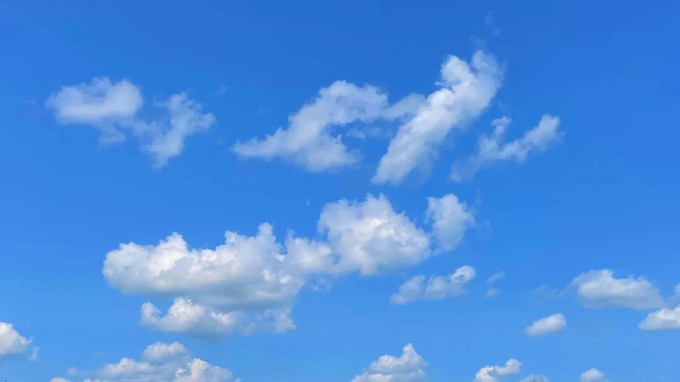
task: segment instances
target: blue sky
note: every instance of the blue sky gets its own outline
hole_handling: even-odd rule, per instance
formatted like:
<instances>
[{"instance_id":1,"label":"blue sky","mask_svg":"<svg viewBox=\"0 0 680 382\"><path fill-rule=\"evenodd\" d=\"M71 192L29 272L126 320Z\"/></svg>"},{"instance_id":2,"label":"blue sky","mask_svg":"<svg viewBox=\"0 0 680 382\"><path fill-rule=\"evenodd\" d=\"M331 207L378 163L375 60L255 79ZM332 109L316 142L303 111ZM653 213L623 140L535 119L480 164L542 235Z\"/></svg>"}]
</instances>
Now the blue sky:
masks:
<instances>
[{"instance_id":1,"label":"blue sky","mask_svg":"<svg viewBox=\"0 0 680 382\"><path fill-rule=\"evenodd\" d=\"M225 381L262 382L349 381L554 381L680 381L676 349L680 336L680 243L677 115L680 97L679 5L669 1L529 2L361 1L235 2L39 2L30 0L0 4L0 233L0 381Z\"/></svg>"}]
</instances>

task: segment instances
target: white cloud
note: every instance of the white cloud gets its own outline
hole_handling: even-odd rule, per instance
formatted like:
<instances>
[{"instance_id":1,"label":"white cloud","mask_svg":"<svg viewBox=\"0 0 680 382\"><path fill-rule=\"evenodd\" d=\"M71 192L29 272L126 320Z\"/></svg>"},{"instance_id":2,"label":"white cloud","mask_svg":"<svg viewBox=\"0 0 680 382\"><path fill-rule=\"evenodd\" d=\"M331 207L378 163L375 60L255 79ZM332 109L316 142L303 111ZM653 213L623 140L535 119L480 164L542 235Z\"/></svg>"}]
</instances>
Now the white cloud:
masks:
<instances>
[{"instance_id":1,"label":"white cloud","mask_svg":"<svg viewBox=\"0 0 680 382\"><path fill-rule=\"evenodd\" d=\"M502 271L501 272L497 272L487 278L486 281L488 285L493 285L497 282L500 281L505 278L506 274L506 272Z\"/></svg>"},{"instance_id":2,"label":"white cloud","mask_svg":"<svg viewBox=\"0 0 680 382\"><path fill-rule=\"evenodd\" d=\"M467 266L462 266L447 276L432 276L426 281L425 276L421 275L416 276L403 283L399 288L398 292L392 295L390 301L394 304L405 304L419 300L435 300L458 296L465 292L465 287L475 276L476 271L473 267Z\"/></svg>"},{"instance_id":3,"label":"white cloud","mask_svg":"<svg viewBox=\"0 0 680 382\"><path fill-rule=\"evenodd\" d=\"M364 202L355 203L344 200L326 205L321 214L318 224L319 229L327 235L329 245L338 256L337 262L334 267L334 272L358 272L364 275L372 275L400 267L416 265L430 256L429 241L426 234L403 214L394 211L389 201L382 195L375 197L368 195Z\"/></svg>"},{"instance_id":4,"label":"white cloud","mask_svg":"<svg viewBox=\"0 0 680 382\"><path fill-rule=\"evenodd\" d=\"M337 277L351 273L375 275L415 265L427 259L432 254L428 235L404 214L396 212L384 196L367 195L364 201L340 201L328 204L323 208L318 221L318 228L321 238L317 240L297 237L290 231L282 244L277 239L270 224L261 224L256 235L250 236L228 231L225 235L225 242L215 248L191 248L181 235L174 233L155 245L123 244L107 254L102 272L112 286L127 294L167 297L172 297L174 301L165 314L152 302L145 303L141 310L141 320L144 325L162 331L181 332L198 336L224 336L233 332L248 333L255 331L282 332L296 328L292 318L292 306L302 287L318 278ZM435 280L428 288L427 295L434 296L438 293L452 293L456 286L452 283L447 291L439 290L441 282Z\"/></svg>"},{"instance_id":5,"label":"white cloud","mask_svg":"<svg viewBox=\"0 0 680 382\"><path fill-rule=\"evenodd\" d=\"M519 382L549 382L549 378L544 375L530 375L520 380L522 381Z\"/></svg>"},{"instance_id":6,"label":"white cloud","mask_svg":"<svg viewBox=\"0 0 680 382\"><path fill-rule=\"evenodd\" d=\"M522 137L510 142L504 143L503 140L508 127L511 122L510 118L504 117L493 121L494 131L491 136L482 136L478 143L478 152L473 156L455 165L452 170L452 178L457 181L471 177L480 169L500 161L512 161L518 163L525 162L530 153L544 151L552 144L561 139L563 133L558 130L560 122L559 118L545 114L542 117L537 126L526 132Z\"/></svg>"},{"instance_id":7,"label":"white cloud","mask_svg":"<svg viewBox=\"0 0 680 382\"><path fill-rule=\"evenodd\" d=\"M92 79L89 84L85 83L63 87L56 93L49 97L46 104L49 109L53 109L58 123L68 125L89 125L101 131L101 142L112 143L123 141L129 136L133 136L141 142L143 150L151 156L155 168L164 167L170 158L177 156L183 151L185 140L190 136L207 129L215 122L214 115L203 112L201 105L189 99L185 92L171 96L167 101L159 103L157 106L168 111L161 118L151 121L144 121L138 115L144 103L140 88L126 79L115 83L105 77Z\"/></svg>"},{"instance_id":8,"label":"white cloud","mask_svg":"<svg viewBox=\"0 0 680 382\"><path fill-rule=\"evenodd\" d=\"M504 366L486 366L481 368L477 373L475 377L474 382L495 382L500 381L504 377L510 375L515 375L519 373L521 368L522 363L515 359L509 359Z\"/></svg>"},{"instance_id":9,"label":"white cloud","mask_svg":"<svg viewBox=\"0 0 680 382\"><path fill-rule=\"evenodd\" d=\"M14 329L13 324L5 322L0 322L0 359L11 356L16 356L24 354L28 350L31 340L24 337L17 331Z\"/></svg>"},{"instance_id":10,"label":"white cloud","mask_svg":"<svg viewBox=\"0 0 680 382\"><path fill-rule=\"evenodd\" d=\"M50 382L72 382L69 380L64 378L58 377L56 378L52 378L51 377Z\"/></svg>"},{"instance_id":11,"label":"white cloud","mask_svg":"<svg viewBox=\"0 0 680 382\"><path fill-rule=\"evenodd\" d=\"M581 374L580 379L581 382L594 382L603 381L605 377L605 374L598 370L599 369L591 368Z\"/></svg>"},{"instance_id":12,"label":"white cloud","mask_svg":"<svg viewBox=\"0 0 680 382\"><path fill-rule=\"evenodd\" d=\"M178 343L159 343L148 346L144 352L141 361L129 358L122 358L119 362L105 365L98 370L91 372L77 372L87 377L83 382L227 382L232 380L232 371L212 365L198 358L193 358L185 347ZM62 378L54 378L51 382L69 382Z\"/></svg>"},{"instance_id":13,"label":"white cloud","mask_svg":"<svg viewBox=\"0 0 680 382\"><path fill-rule=\"evenodd\" d=\"M565 316L561 313L557 313L540 319L536 321L525 329L525 333L530 336L540 336L557 332L562 331L566 327L567 323Z\"/></svg>"},{"instance_id":14,"label":"white cloud","mask_svg":"<svg viewBox=\"0 0 680 382\"><path fill-rule=\"evenodd\" d=\"M647 317L639 324L639 327L644 330L669 330L680 329L680 305L679 305L673 309L667 308L663 308L653 312L649 313Z\"/></svg>"},{"instance_id":15,"label":"white cloud","mask_svg":"<svg viewBox=\"0 0 680 382\"><path fill-rule=\"evenodd\" d=\"M447 194L440 198L428 197L428 202L427 215L433 226L432 231L434 237L443 251L450 251L456 248L463 238L466 231L475 225L475 218L473 213L453 194Z\"/></svg>"},{"instance_id":16,"label":"white cloud","mask_svg":"<svg viewBox=\"0 0 680 382\"><path fill-rule=\"evenodd\" d=\"M408 344L403 347L402 355L398 357L387 355L380 356L377 360L372 363L364 373L355 376L351 382L412 382L424 379L426 374L424 370L426 363L422 357L417 353L411 344Z\"/></svg>"},{"instance_id":17,"label":"white cloud","mask_svg":"<svg viewBox=\"0 0 680 382\"><path fill-rule=\"evenodd\" d=\"M263 139L254 139L244 142L237 142L232 149L242 158L257 158L267 160L278 158L292 162L310 171L319 172L356 163L362 157L358 151L349 149L342 141L342 135L333 129L356 122L368 123L380 118L393 119L412 112L423 101L417 96L410 96L390 107L385 93L373 86L359 86L343 81L336 81L328 87L321 89L315 99L301 108L298 112L290 116L288 128L280 128L273 134ZM352 134L361 136L361 129Z\"/></svg>"},{"instance_id":18,"label":"white cloud","mask_svg":"<svg viewBox=\"0 0 680 382\"><path fill-rule=\"evenodd\" d=\"M479 50L473 56L470 64L455 56L451 56L442 64L440 88L429 95L411 119L401 125L395 137L391 140L387 152L381 159L376 173L373 179L374 184L388 183L397 184L403 181L413 170L427 165L436 155L439 147L454 128L462 129L469 122L475 119L487 108L501 84L503 74L494 57Z\"/></svg>"},{"instance_id":19,"label":"white cloud","mask_svg":"<svg viewBox=\"0 0 680 382\"><path fill-rule=\"evenodd\" d=\"M663 300L658 290L647 280L643 277L638 277L630 276L623 278L615 278L612 271L607 269L590 271L582 274L575 278L571 284L577 288L577 293L580 299L588 306L596 307L615 306L637 309L650 309L659 307L663 304Z\"/></svg>"}]
</instances>

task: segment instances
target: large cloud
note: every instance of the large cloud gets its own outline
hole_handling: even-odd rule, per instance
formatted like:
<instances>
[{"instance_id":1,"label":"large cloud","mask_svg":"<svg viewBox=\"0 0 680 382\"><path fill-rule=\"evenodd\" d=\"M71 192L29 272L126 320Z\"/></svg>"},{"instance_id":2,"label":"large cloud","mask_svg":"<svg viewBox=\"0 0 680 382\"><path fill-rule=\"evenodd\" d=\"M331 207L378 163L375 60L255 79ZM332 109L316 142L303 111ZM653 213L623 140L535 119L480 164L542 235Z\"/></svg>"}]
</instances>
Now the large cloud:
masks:
<instances>
[{"instance_id":1,"label":"large cloud","mask_svg":"<svg viewBox=\"0 0 680 382\"><path fill-rule=\"evenodd\" d=\"M283 242L278 241L270 224L263 223L255 236L249 236L229 231L225 235L225 242L215 248L191 248L181 235L174 233L155 245L121 244L118 249L108 252L102 272L111 285L126 294L153 296L174 300L165 314L152 302L145 303L141 310L142 323L158 330L187 333L199 336L220 336L235 332L248 333L258 330L281 332L296 328L291 313L295 298L308 280L316 275L336 277L351 273L375 275L415 265L427 259L432 253L429 235L415 224L403 213L396 212L386 197L368 195L364 201L340 201L327 204L321 212L317 227L322 238L318 240L296 237L290 232ZM454 218L468 219L467 215L456 214ZM454 230L453 235L460 235L459 230Z\"/></svg>"},{"instance_id":2,"label":"large cloud","mask_svg":"<svg viewBox=\"0 0 680 382\"><path fill-rule=\"evenodd\" d=\"M424 370L426 363L422 357L417 353L411 344L407 344L403 348L401 356L384 355L380 357L370 365L364 373L355 376L351 382L413 382L423 380L426 374Z\"/></svg>"},{"instance_id":3,"label":"large cloud","mask_svg":"<svg viewBox=\"0 0 680 382\"><path fill-rule=\"evenodd\" d=\"M390 301L395 304L405 304L419 300L436 300L459 296L465 292L465 286L474 278L476 273L475 269L469 266L462 266L449 275L445 276L431 276L426 280L425 276L421 275L416 276L403 283L399 288L398 292L392 295Z\"/></svg>"},{"instance_id":4,"label":"large cloud","mask_svg":"<svg viewBox=\"0 0 680 382\"><path fill-rule=\"evenodd\" d=\"M479 50L474 54L470 63L451 55L444 63L441 69L441 88L430 94L411 119L401 125L395 137L391 140L387 152L381 159L376 173L373 179L373 183L400 183L414 170L428 164L436 155L439 147L454 128L463 129L466 124L480 115L490 104L501 84L502 72L494 57Z\"/></svg>"},{"instance_id":5,"label":"large cloud","mask_svg":"<svg viewBox=\"0 0 680 382\"><path fill-rule=\"evenodd\" d=\"M347 125L354 122L370 122L382 117L397 117L400 112L408 112L403 108L389 108L386 94L373 86L359 86L343 81L336 81L328 87L320 90L316 99L304 106L289 118L289 126L284 129L280 128L273 134L263 139L254 139L244 142L237 142L232 149L242 158L256 158L268 160L279 158L292 162L310 171L318 172L355 163L362 157L358 151L347 148L342 141L342 135L333 131L335 127Z\"/></svg>"},{"instance_id":6,"label":"large cloud","mask_svg":"<svg viewBox=\"0 0 680 382\"><path fill-rule=\"evenodd\" d=\"M105 365L98 370L91 372L77 372L85 377L84 382L225 382L232 381L232 372L227 369L212 365L200 359L192 357L186 348L181 343L162 343L158 342L147 347L140 360L128 358L122 358L119 362ZM68 380L61 378L53 378L52 382L64 382Z\"/></svg>"},{"instance_id":7,"label":"large cloud","mask_svg":"<svg viewBox=\"0 0 680 382\"><path fill-rule=\"evenodd\" d=\"M111 143L123 141L130 135L141 141L143 151L151 156L154 167L159 168L165 166L170 158L177 156L183 151L185 140L190 136L207 129L215 122L214 115L203 112L201 105L189 99L185 93L179 93L156 105L166 112L157 120L146 121L139 117L139 113L144 103L140 88L126 79L115 83L108 78L93 78L91 82L62 87L59 91L49 97L46 104L48 108L53 109L57 122L64 124L88 125L100 130L102 143Z\"/></svg>"},{"instance_id":8,"label":"large cloud","mask_svg":"<svg viewBox=\"0 0 680 382\"><path fill-rule=\"evenodd\" d=\"M559 118L547 114L542 116L537 126L525 132L523 136L510 142L503 143L504 136L511 121L508 117L493 120L494 130L491 136L484 136L479 139L478 146L478 152L473 156L455 165L452 171L452 179L459 181L466 177L472 177L480 168L488 166L495 162L508 161L523 163L532 152L540 152L545 150L552 144L560 139L564 134L558 130L560 122Z\"/></svg>"},{"instance_id":9,"label":"large cloud","mask_svg":"<svg viewBox=\"0 0 680 382\"><path fill-rule=\"evenodd\" d=\"M31 340L23 336L17 331L14 329L13 324L5 322L0 322L0 359L7 357L21 355L27 352L31 342Z\"/></svg>"},{"instance_id":10,"label":"large cloud","mask_svg":"<svg viewBox=\"0 0 680 382\"><path fill-rule=\"evenodd\" d=\"M604 269L591 271L582 274L573 279L572 286L576 287L579 298L589 307L597 307L616 306L642 310L655 308L659 307L663 304L663 300L657 288L650 282L643 277L628 276L623 278L615 278L612 270Z\"/></svg>"}]
</instances>

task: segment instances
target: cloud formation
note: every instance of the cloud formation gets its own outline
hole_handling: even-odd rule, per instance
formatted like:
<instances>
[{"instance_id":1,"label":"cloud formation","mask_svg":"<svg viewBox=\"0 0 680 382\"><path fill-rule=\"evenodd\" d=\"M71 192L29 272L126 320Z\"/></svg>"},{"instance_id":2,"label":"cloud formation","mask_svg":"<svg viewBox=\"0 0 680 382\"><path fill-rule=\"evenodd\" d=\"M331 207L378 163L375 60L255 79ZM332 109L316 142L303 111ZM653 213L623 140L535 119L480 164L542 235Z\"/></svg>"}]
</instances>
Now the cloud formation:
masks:
<instances>
[{"instance_id":1,"label":"cloud formation","mask_svg":"<svg viewBox=\"0 0 680 382\"><path fill-rule=\"evenodd\" d=\"M390 302L399 305L410 303L419 300L436 300L454 297L461 295L465 292L465 287L475 276L476 272L474 268L469 266L462 266L447 276L431 276L426 280L425 276L419 275L412 278L402 284L397 292L391 296Z\"/></svg>"},{"instance_id":2,"label":"cloud formation","mask_svg":"<svg viewBox=\"0 0 680 382\"><path fill-rule=\"evenodd\" d=\"M221 367L212 365L200 359L192 357L187 349L181 343L164 343L160 342L147 346L140 360L128 358L122 358L119 362L105 365L98 370L91 372L77 372L85 377L82 382L227 382L232 381L232 371ZM63 378L53 378L50 382L70 382Z\"/></svg>"},{"instance_id":3,"label":"cloud formation","mask_svg":"<svg viewBox=\"0 0 680 382\"><path fill-rule=\"evenodd\" d=\"M542 336L548 334L555 333L561 331L566 327L567 323L565 316L561 313L557 313L540 319L536 321L529 326L525 329L525 333L530 336Z\"/></svg>"},{"instance_id":4,"label":"cloud formation","mask_svg":"<svg viewBox=\"0 0 680 382\"><path fill-rule=\"evenodd\" d=\"M462 240L466 231L475 225L475 221L474 214L466 204L459 201L459 200L454 194L448 194L440 198L436 198L432 197L428 198L427 216L432 225L432 233L439 246L442 251L450 251L455 249Z\"/></svg>"},{"instance_id":5,"label":"cloud formation","mask_svg":"<svg viewBox=\"0 0 680 382\"><path fill-rule=\"evenodd\" d=\"M578 297L589 307L601 307L614 306L623 307L641 310L657 308L663 305L663 300L657 288L650 282L643 277L628 276L623 278L615 278L612 270L604 269L591 271L582 274L573 279L571 285L576 288Z\"/></svg>"},{"instance_id":6,"label":"cloud formation","mask_svg":"<svg viewBox=\"0 0 680 382\"><path fill-rule=\"evenodd\" d=\"M639 328L646 330L676 330L680 329L680 305L673 309L669 308L663 308L648 314L646 318L639 324Z\"/></svg>"},{"instance_id":7,"label":"cloud formation","mask_svg":"<svg viewBox=\"0 0 680 382\"><path fill-rule=\"evenodd\" d=\"M164 111L163 115L156 120L146 121L139 116L144 103L140 88L126 79L114 83L108 77L92 78L91 83L84 83L63 87L47 99L46 106L54 111L55 118L58 123L66 125L87 125L98 129L101 134L100 142L107 144L121 142L131 136L139 140L143 151L150 155L154 168L163 168L170 158L180 155L183 150L186 139L194 134L207 130L215 121L215 117L211 114L203 112L201 105L189 99L186 93L178 93L155 105Z\"/></svg>"},{"instance_id":8,"label":"cloud formation","mask_svg":"<svg viewBox=\"0 0 680 382\"><path fill-rule=\"evenodd\" d=\"M14 356L18 356L26 353L32 341L23 336L17 331L14 329L13 324L5 322L0 322L0 360L7 357Z\"/></svg>"},{"instance_id":9,"label":"cloud formation","mask_svg":"<svg viewBox=\"0 0 680 382\"><path fill-rule=\"evenodd\" d=\"M560 140L564 134L558 130L560 123L560 118L546 114L542 116L537 126L525 132L523 136L510 142L503 142L508 127L511 121L507 116L493 121L494 131L490 136L482 136L479 140L477 153L471 157L454 165L451 175L455 181L460 181L466 178L471 178L479 169L489 166L494 163L503 161L520 163L524 163L531 153L544 151L553 143Z\"/></svg>"},{"instance_id":10,"label":"cloud formation","mask_svg":"<svg viewBox=\"0 0 680 382\"><path fill-rule=\"evenodd\" d=\"M580 379L581 382L594 382L603 381L605 377L605 374L598 370L599 369L591 368L581 374Z\"/></svg>"},{"instance_id":11,"label":"cloud formation","mask_svg":"<svg viewBox=\"0 0 680 382\"><path fill-rule=\"evenodd\" d=\"M107 254L102 273L112 286L126 294L166 297L172 297L174 301L165 314L152 302L145 303L141 310L142 324L158 330L185 333L198 336L224 336L234 332L249 333L256 331L284 332L296 328L291 315L293 304L302 287L315 275L334 277L355 273L368 276L377 275L419 264L433 254L429 234L415 224L403 213L396 212L386 197L368 195L364 201L342 200L327 204L322 210L318 222L319 239L300 238L290 232L283 242L278 241L270 224L262 223L254 237L229 231L225 235L225 242L215 248L191 248L181 235L174 233L155 245L123 244ZM432 297L454 293L461 275L449 281L435 279L425 289L426 295ZM456 214L459 219L468 219L467 214ZM460 235L459 230L447 231L452 235ZM448 225L461 225L447 218Z\"/></svg>"},{"instance_id":12,"label":"cloud formation","mask_svg":"<svg viewBox=\"0 0 680 382\"><path fill-rule=\"evenodd\" d=\"M427 96L425 101L418 109L414 116L401 125L396 135L390 142L386 153L381 159L372 181L377 184L389 183L398 185L414 170L426 166L436 157L439 147L454 129L462 129L470 122L476 118L487 108L499 89L503 76L502 71L493 56L482 51L476 51L469 63L456 56L449 56L441 67L441 79L438 84L440 88Z\"/></svg>"},{"instance_id":13,"label":"cloud formation","mask_svg":"<svg viewBox=\"0 0 680 382\"><path fill-rule=\"evenodd\" d=\"M510 359L502 366L486 366L481 368L477 373L475 377L474 382L496 382L501 381L503 377L511 375L515 375L519 373L522 365L518 360L514 359Z\"/></svg>"},{"instance_id":14,"label":"cloud formation","mask_svg":"<svg viewBox=\"0 0 680 382\"><path fill-rule=\"evenodd\" d=\"M424 369L427 364L424 360L415 350L411 344L407 344L403 348L401 356L384 355L380 357L370 365L364 373L355 376L351 382L413 382L423 380L426 375Z\"/></svg>"}]
</instances>

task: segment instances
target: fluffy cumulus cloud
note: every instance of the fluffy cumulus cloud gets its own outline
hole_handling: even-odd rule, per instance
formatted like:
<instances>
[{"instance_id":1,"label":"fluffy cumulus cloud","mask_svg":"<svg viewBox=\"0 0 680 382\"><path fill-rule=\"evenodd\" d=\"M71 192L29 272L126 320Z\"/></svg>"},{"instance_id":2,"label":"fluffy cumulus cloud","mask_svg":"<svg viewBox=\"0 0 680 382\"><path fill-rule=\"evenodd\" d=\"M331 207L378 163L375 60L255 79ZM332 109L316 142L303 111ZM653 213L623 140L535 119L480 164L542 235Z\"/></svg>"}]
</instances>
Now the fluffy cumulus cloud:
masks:
<instances>
[{"instance_id":1,"label":"fluffy cumulus cloud","mask_svg":"<svg viewBox=\"0 0 680 382\"><path fill-rule=\"evenodd\" d=\"M362 155L356 150L349 149L342 141L342 135L334 129L356 122L367 123L380 118L394 119L409 112L419 103L417 97L410 97L390 108L386 93L373 86L359 86L343 81L337 81L328 87L321 89L317 97L290 117L288 126L277 131L263 139L254 139L234 144L233 151L242 158L257 158L267 160L278 158L292 162L310 171L319 172L356 163Z\"/></svg>"},{"instance_id":2,"label":"fluffy cumulus cloud","mask_svg":"<svg viewBox=\"0 0 680 382\"><path fill-rule=\"evenodd\" d=\"M525 333L530 336L542 336L548 334L555 333L561 331L566 327L567 323L565 316L561 313L557 313L540 319L536 321L529 326L525 329Z\"/></svg>"},{"instance_id":3,"label":"fluffy cumulus cloud","mask_svg":"<svg viewBox=\"0 0 680 382\"><path fill-rule=\"evenodd\" d=\"M144 104L144 100L139 87L127 80L113 82L108 78L95 78L89 83L61 87L59 91L50 96L46 103L48 108L53 110L58 123L66 125L89 125L101 131L101 143L113 143L122 141L131 135L141 142L142 150L151 156L154 167L159 168L165 166L170 158L180 155L183 150L186 139L190 136L208 129L215 121L214 115L203 112L201 105L192 100L184 93L175 94L156 105L165 112L156 120L144 120L139 115Z\"/></svg>"},{"instance_id":4,"label":"fluffy cumulus cloud","mask_svg":"<svg viewBox=\"0 0 680 382\"><path fill-rule=\"evenodd\" d=\"M503 142L508 127L511 121L507 116L493 121L494 131L490 136L484 136L479 139L478 146L478 152L470 158L454 165L452 172L452 178L457 181L467 177L472 177L479 169L490 165L496 162L509 161L519 163L524 163L531 152L540 152L546 150L550 145L559 140L564 135L559 130L560 121L558 117L544 114L537 126L525 132L523 136L510 142Z\"/></svg>"},{"instance_id":5,"label":"fluffy cumulus cloud","mask_svg":"<svg viewBox=\"0 0 680 382\"><path fill-rule=\"evenodd\" d=\"M423 380L426 374L424 370L426 363L422 357L417 353L411 344L407 344L403 348L401 356L384 355L380 357L370 365L364 373L355 376L351 382L411 382Z\"/></svg>"},{"instance_id":6,"label":"fluffy cumulus cloud","mask_svg":"<svg viewBox=\"0 0 680 382\"><path fill-rule=\"evenodd\" d=\"M21 335L18 331L14 329L13 324L5 322L0 322L0 359L12 356L19 356L25 354L28 350L31 343L31 340Z\"/></svg>"},{"instance_id":7,"label":"fluffy cumulus cloud","mask_svg":"<svg viewBox=\"0 0 680 382\"><path fill-rule=\"evenodd\" d=\"M673 309L669 308L663 308L653 312L649 313L647 317L639 324L639 327L644 330L676 330L680 329L680 305Z\"/></svg>"},{"instance_id":8,"label":"fluffy cumulus cloud","mask_svg":"<svg viewBox=\"0 0 680 382\"><path fill-rule=\"evenodd\" d=\"M123 244L107 254L102 272L112 286L127 294L175 298L166 312L150 301L141 307L141 320L144 325L162 331L179 332L200 336L223 336L235 332L246 334L255 331L282 332L296 328L292 316L292 306L302 287L315 277L337 277L352 273L375 275L415 265L425 260L433 253L428 234L411 221L404 213L396 212L386 197L368 195L364 201L341 201L327 204L323 209L318 220L319 239L299 238L290 233L282 242L276 239L271 224L262 224L255 235L250 236L228 231L224 243L214 248L191 248L181 235L174 233L155 245ZM469 272L449 279L434 280L425 287L426 296L452 295Z\"/></svg>"},{"instance_id":9,"label":"fluffy cumulus cloud","mask_svg":"<svg viewBox=\"0 0 680 382\"><path fill-rule=\"evenodd\" d=\"M521 369L521 362L515 359L510 359L502 366L497 365L495 366L486 366L481 368L477 373L475 377L474 382L496 382L502 380L503 377L511 375L515 375L519 373Z\"/></svg>"},{"instance_id":10,"label":"fluffy cumulus cloud","mask_svg":"<svg viewBox=\"0 0 680 382\"><path fill-rule=\"evenodd\" d=\"M476 271L473 267L467 266L462 266L449 275L445 276L432 276L427 279L422 275L415 276L402 284L399 288L398 292L392 295L390 301L394 304L405 304L419 300L436 300L458 296L465 292L465 287L475 276Z\"/></svg>"},{"instance_id":11,"label":"fluffy cumulus cloud","mask_svg":"<svg viewBox=\"0 0 680 382\"><path fill-rule=\"evenodd\" d=\"M192 357L189 352L181 343L156 343L147 347L140 360L129 358L122 358L119 362L105 365L98 370L90 372L74 372L81 375L83 382L225 382L232 381L232 371L212 365L200 359ZM69 382L63 378L53 378L50 382Z\"/></svg>"},{"instance_id":12,"label":"fluffy cumulus cloud","mask_svg":"<svg viewBox=\"0 0 680 382\"><path fill-rule=\"evenodd\" d=\"M581 382L595 382L604 381L606 375L599 370L595 368L591 368L581 374L580 379Z\"/></svg>"},{"instance_id":13,"label":"fluffy cumulus cloud","mask_svg":"<svg viewBox=\"0 0 680 382\"><path fill-rule=\"evenodd\" d=\"M473 212L453 194L448 194L440 198L428 198L428 202L427 215L432 224L432 233L442 251L449 251L455 249L462 240L466 231L475 225L475 220Z\"/></svg>"},{"instance_id":14,"label":"fluffy cumulus cloud","mask_svg":"<svg viewBox=\"0 0 680 382\"><path fill-rule=\"evenodd\" d=\"M577 295L587 306L596 307L616 306L642 310L655 308L659 307L663 304L663 300L657 288L650 282L643 277L638 277L630 276L619 278L615 277L613 271L607 269L590 271L582 274L573 279L571 285L577 289Z\"/></svg>"},{"instance_id":15,"label":"fluffy cumulus cloud","mask_svg":"<svg viewBox=\"0 0 680 382\"><path fill-rule=\"evenodd\" d=\"M436 155L439 147L454 129L461 129L477 117L487 108L499 89L502 81L502 72L494 57L482 51L477 51L469 63L456 56L451 56L442 64L441 73L440 88L429 95L413 116L400 126L396 135L390 142L386 153L381 159L376 173L373 179L373 183L400 183L414 170L428 165Z\"/></svg>"}]
</instances>

